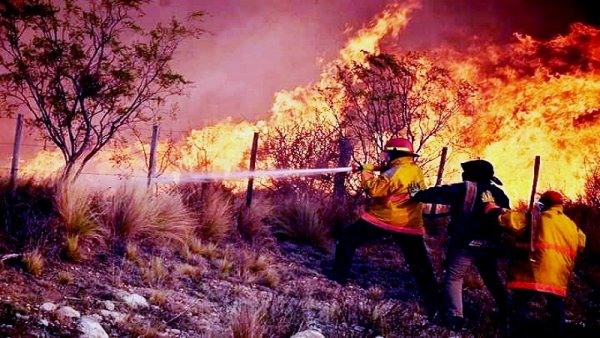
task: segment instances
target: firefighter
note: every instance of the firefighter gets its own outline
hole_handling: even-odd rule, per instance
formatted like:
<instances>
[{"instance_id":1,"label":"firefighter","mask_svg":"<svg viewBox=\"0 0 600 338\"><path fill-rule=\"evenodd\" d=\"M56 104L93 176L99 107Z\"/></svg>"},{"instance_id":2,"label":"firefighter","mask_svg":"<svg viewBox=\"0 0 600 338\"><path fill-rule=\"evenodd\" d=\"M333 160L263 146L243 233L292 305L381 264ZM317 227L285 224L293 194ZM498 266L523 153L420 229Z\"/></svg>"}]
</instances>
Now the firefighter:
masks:
<instances>
[{"instance_id":1,"label":"firefighter","mask_svg":"<svg viewBox=\"0 0 600 338\"><path fill-rule=\"evenodd\" d=\"M482 201L486 204L485 208L487 213L498 219L501 226L516 235L518 239L509 261L509 269L507 281L507 287L513 291L514 321L514 328L517 334L524 331L527 312L526 308L528 303L537 295L542 295L546 301L549 318L548 325L551 335L563 336L565 327L564 297L566 296L568 282L574 268L576 256L584 249L586 236L570 218L563 213L563 196L558 192L550 190L542 194L537 205L530 214L500 208L496 203L494 197L487 193L482 195Z\"/></svg>"},{"instance_id":2,"label":"firefighter","mask_svg":"<svg viewBox=\"0 0 600 338\"><path fill-rule=\"evenodd\" d=\"M391 237L400 248L410 271L415 279L426 313L431 317L436 313L438 300L438 287L423 239L424 231L421 204L411 200L407 189L410 183L424 188L422 169L413 161L417 156L410 141L403 138L392 138L385 145L384 149L387 165L376 174L374 165L370 164L356 167L356 171L361 171L362 186L371 198L370 203L358 221L344 229L339 236L336 248L333 270L329 273L329 277L343 284L347 281L353 257L357 248L370 241L384 237Z\"/></svg>"},{"instance_id":3,"label":"firefighter","mask_svg":"<svg viewBox=\"0 0 600 338\"><path fill-rule=\"evenodd\" d=\"M446 256L443 293L446 310L443 317L449 326L457 332L464 326L462 291L464 277L470 266L475 265L488 289L494 298L498 309L499 318L507 318L509 307L509 296L497 269L497 261L500 251L501 228L492 222L486 222L481 195L488 190L494 197L498 204L505 208L509 208L509 199L497 185L502 185L501 181L495 177L492 164L484 160L473 160L461 164L463 182L449 185L437 186L422 190L415 186L410 188L412 199L419 202L441 204L450 206L451 219L448 225L448 251ZM502 329L506 329L507 323L502 323Z\"/></svg>"}]
</instances>

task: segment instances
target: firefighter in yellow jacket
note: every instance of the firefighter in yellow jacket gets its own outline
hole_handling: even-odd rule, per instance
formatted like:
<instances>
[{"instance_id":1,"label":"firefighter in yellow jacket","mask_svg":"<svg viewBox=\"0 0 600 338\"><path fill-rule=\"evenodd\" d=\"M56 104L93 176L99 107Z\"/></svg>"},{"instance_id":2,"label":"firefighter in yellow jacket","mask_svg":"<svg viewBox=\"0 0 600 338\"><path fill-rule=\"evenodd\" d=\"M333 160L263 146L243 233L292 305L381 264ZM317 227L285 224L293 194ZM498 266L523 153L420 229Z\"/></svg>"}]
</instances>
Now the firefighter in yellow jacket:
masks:
<instances>
[{"instance_id":1,"label":"firefighter in yellow jacket","mask_svg":"<svg viewBox=\"0 0 600 338\"><path fill-rule=\"evenodd\" d=\"M424 230L421 204L411 200L408 189L409 185L418 184L421 188L425 187L422 172L419 166L415 164L414 157L419 156L414 152L411 142L402 138L392 138L385 145L384 152L388 158L386 167L380 170L380 174L375 174L373 165L368 164L360 167L362 186L371 198L371 202L359 220L342 231L337 243L334 266L329 277L341 283L346 283L349 274L353 256L358 247L370 241L389 236L398 244L420 291L424 306L429 315L433 315L437 309L437 304L439 300L438 287L424 243L423 238Z\"/></svg>"},{"instance_id":2,"label":"firefighter in yellow jacket","mask_svg":"<svg viewBox=\"0 0 600 338\"><path fill-rule=\"evenodd\" d=\"M481 199L485 204L486 213L498 218L500 225L517 235L519 239L516 243L516 247L511 256L506 287L513 290L513 301L516 317L514 321L515 330L521 331L525 328L524 321L527 303L537 294L543 295L546 300L548 313L550 317L547 326L552 334L562 335L564 331L565 316L563 300L567 293L567 286L574 267L577 254L583 250L585 245L585 235L572 220L563 213L563 197L559 192L549 190L542 194L539 200L538 207L532 210L529 221L527 214L499 208L495 204L490 194L484 194Z\"/></svg>"}]
</instances>

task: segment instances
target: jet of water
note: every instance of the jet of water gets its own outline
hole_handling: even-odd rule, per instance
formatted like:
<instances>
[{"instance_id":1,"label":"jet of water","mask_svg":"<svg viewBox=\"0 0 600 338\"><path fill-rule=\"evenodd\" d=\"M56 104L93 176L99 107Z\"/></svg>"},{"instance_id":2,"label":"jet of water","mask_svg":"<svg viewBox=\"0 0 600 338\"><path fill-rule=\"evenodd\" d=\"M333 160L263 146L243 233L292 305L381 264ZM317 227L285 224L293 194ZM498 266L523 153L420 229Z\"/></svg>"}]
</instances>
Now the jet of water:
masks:
<instances>
[{"instance_id":1,"label":"jet of water","mask_svg":"<svg viewBox=\"0 0 600 338\"><path fill-rule=\"evenodd\" d=\"M227 180L235 180L248 178L263 177L277 178L278 177L303 176L313 176L323 174L348 172L352 171L352 167L338 167L336 168L325 168L303 169L283 169L269 170L247 171L240 171L228 173L184 173L177 177L163 177L156 179L159 181L176 181L181 183L186 182L201 182Z\"/></svg>"}]
</instances>

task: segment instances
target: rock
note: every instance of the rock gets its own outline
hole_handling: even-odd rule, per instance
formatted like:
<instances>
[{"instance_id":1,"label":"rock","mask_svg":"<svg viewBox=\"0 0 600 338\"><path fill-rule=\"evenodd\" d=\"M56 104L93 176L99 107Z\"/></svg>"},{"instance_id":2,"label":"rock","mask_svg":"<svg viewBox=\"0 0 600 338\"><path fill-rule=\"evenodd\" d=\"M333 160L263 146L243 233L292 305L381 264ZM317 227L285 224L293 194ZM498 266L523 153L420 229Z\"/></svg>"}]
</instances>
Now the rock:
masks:
<instances>
[{"instance_id":1,"label":"rock","mask_svg":"<svg viewBox=\"0 0 600 338\"><path fill-rule=\"evenodd\" d=\"M81 316L81 314L77 311L71 307L68 306L64 306L59 309L57 315L58 313L59 317L68 318L80 318Z\"/></svg>"},{"instance_id":2,"label":"rock","mask_svg":"<svg viewBox=\"0 0 600 338\"><path fill-rule=\"evenodd\" d=\"M318 331L313 329L309 329L309 330L302 331L297 333L290 337L293 338L325 338L323 334L322 333Z\"/></svg>"},{"instance_id":3,"label":"rock","mask_svg":"<svg viewBox=\"0 0 600 338\"><path fill-rule=\"evenodd\" d=\"M111 301L109 300L105 300L103 303L106 310L111 311L113 311L115 308L115 304Z\"/></svg>"},{"instance_id":4,"label":"rock","mask_svg":"<svg viewBox=\"0 0 600 338\"><path fill-rule=\"evenodd\" d=\"M177 329L170 329L166 330L166 333L171 336L179 336L181 335L181 331Z\"/></svg>"},{"instance_id":5,"label":"rock","mask_svg":"<svg viewBox=\"0 0 600 338\"><path fill-rule=\"evenodd\" d=\"M104 310L100 310L101 315L105 318L117 323L120 322L124 321L126 319L126 315L125 314L113 311Z\"/></svg>"},{"instance_id":6,"label":"rock","mask_svg":"<svg viewBox=\"0 0 600 338\"><path fill-rule=\"evenodd\" d=\"M82 317L78 327L79 331L82 333L80 338L110 338L104 329L97 321L92 318L88 316Z\"/></svg>"},{"instance_id":7,"label":"rock","mask_svg":"<svg viewBox=\"0 0 600 338\"><path fill-rule=\"evenodd\" d=\"M49 325L49 321L45 319L40 319L40 322L39 320L40 325L47 327Z\"/></svg>"},{"instance_id":8,"label":"rock","mask_svg":"<svg viewBox=\"0 0 600 338\"><path fill-rule=\"evenodd\" d=\"M133 309L134 309L142 307L148 307L149 305L145 298L143 296L136 294L130 294L124 291L120 291L116 294L124 303L125 301L126 305Z\"/></svg>"},{"instance_id":9,"label":"rock","mask_svg":"<svg viewBox=\"0 0 600 338\"><path fill-rule=\"evenodd\" d=\"M56 304L49 302L45 302L47 303L43 303L40 307L40 310L44 311L49 312L56 310L57 306Z\"/></svg>"}]
</instances>

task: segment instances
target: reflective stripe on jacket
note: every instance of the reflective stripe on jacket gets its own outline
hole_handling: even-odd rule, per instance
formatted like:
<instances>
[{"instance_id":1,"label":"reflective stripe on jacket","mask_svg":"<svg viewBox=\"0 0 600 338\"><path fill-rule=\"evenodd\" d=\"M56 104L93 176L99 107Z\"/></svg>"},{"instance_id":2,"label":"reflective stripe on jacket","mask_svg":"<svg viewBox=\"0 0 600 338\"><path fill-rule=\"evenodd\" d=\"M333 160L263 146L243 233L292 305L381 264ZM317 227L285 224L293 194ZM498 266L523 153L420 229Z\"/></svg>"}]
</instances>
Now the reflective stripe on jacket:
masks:
<instances>
[{"instance_id":1,"label":"reflective stripe on jacket","mask_svg":"<svg viewBox=\"0 0 600 338\"><path fill-rule=\"evenodd\" d=\"M538 227L537 235L532 242L535 247L535 260L530 260L530 241L517 242L515 250L511 257L507 282L507 287L514 289L524 289L555 294L563 297L566 296L568 282L574 268L576 255L582 251L585 245L585 236L575 223L564 214L562 206L557 205L541 212ZM527 224L527 218L525 213L506 210L499 216L500 224L509 230L518 234L523 234Z\"/></svg>"},{"instance_id":2,"label":"reflective stripe on jacket","mask_svg":"<svg viewBox=\"0 0 600 338\"><path fill-rule=\"evenodd\" d=\"M425 187L423 175L421 168L415 164L412 157L402 157L391 161L390 168L378 175L366 172L362 176L362 185L368 194L372 197L372 201L361 216L362 219L374 225L390 231L419 235L423 235L424 231L423 225L422 208L422 204L411 200L408 191L408 185L411 183L418 183L421 188Z\"/></svg>"}]
</instances>

